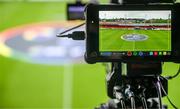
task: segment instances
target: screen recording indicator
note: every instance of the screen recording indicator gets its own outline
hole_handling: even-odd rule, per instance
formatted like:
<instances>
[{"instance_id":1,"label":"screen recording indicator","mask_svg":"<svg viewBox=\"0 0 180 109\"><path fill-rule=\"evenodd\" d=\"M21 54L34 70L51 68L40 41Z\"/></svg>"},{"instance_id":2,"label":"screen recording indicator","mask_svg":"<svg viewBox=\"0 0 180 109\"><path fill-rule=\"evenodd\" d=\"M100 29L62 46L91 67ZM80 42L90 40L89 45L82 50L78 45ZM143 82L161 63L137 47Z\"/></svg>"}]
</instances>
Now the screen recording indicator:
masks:
<instances>
[{"instance_id":1,"label":"screen recording indicator","mask_svg":"<svg viewBox=\"0 0 180 109\"><path fill-rule=\"evenodd\" d=\"M171 55L172 48L171 45L171 11L169 10L155 10L151 11L147 10L149 11L99 11L99 51L101 55L109 56L113 54L116 54L126 56L158 56Z\"/></svg>"}]
</instances>

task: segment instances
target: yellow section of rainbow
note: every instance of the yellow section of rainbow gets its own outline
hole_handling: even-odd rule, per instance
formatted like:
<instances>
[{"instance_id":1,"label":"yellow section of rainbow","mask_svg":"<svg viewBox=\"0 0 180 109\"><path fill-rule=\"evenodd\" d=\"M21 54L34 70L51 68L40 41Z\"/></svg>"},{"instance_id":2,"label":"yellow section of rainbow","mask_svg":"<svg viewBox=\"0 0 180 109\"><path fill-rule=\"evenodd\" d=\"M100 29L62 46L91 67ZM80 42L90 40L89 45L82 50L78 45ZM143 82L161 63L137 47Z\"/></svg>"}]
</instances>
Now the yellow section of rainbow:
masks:
<instances>
[{"instance_id":1,"label":"yellow section of rainbow","mask_svg":"<svg viewBox=\"0 0 180 109\"><path fill-rule=\"evenodd\" d=\"M4 40L2 39L3 37L0 33L0 55L7 57L10 57L12 54L11 49L4 44Z\"/></svg>"}]
</instances>

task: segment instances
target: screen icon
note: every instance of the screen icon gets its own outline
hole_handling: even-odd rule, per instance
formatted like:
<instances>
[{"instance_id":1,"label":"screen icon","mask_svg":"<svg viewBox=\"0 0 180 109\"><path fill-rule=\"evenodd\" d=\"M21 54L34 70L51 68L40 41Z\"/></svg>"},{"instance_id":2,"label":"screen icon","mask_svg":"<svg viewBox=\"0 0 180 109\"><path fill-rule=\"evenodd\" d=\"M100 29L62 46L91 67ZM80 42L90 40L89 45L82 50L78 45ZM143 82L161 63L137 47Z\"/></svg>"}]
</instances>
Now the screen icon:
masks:
<instances>
[{"instance_id":1,"label":"screen icon","mask_svg":"<svg viewBox=\"0 0 180 109\"><path fill-rule=\"evenodd\" d=\"M163 52L163 55L167 55L167 52Z\"/></svg>"},{"instance_id":2,"label":"screen icon","mask_svg":"<svg viewBox=\"0 0 180 109\"><path fill-rule=\"evenodd\" d=\"M149 52L149 55L152 56L153 54L153 52Z\"/></svg>"},{"instance_id":3,"label":"screen icon","mask_svg":"<svg viewBox=\"0 0 180 109\"><path fill-rule=\"evenodd\" d=\"M154 52L154 56L158 56L158 52Z\"/></svg>"},{"instance_id":4,"label":"screen icon","mask_svg":"<svg viewBox=\"0 0 180 109\"><path fill-rule=\"evenodd\" d=\"M136 56L139 54L137 52L133 52L133 55Z\"/></svg>"},{"instance_id":5,"label":"screen icon","mask_svg":"<svg viewBox=\"0 0 180 109\"><path fill-rule=\"evenodd\" d=\"M143 52L139 52L139 56L143 56Z\"/></svg>"},{"instance_id":6,"label":"screen icon","mask_svg":"<svg viewBox=\"0 0 180 109\"><path fill-rule=\"evenodd\" d=\"M171 55L171 52L167 52L167 55Z\"/></svg>"},{"instance_id":7,"label":"screen icon","mask_svg":"<svg viewBox=\"0 0 180 109\"><path fill-rule=\"evenodd\" d=\"M162 54L162 52L159 52L160 57Z\"/></svg>"},{"instance_id":8,"label":"screen icon","mask_svg":"<svg viewBox=\"0 0 180 109\"><path fill-rule=\"evenodd\" d=\"M128 51L130 52L127 52L127 56L132 56L132 52Z\"/></svg>"}]
</instances>

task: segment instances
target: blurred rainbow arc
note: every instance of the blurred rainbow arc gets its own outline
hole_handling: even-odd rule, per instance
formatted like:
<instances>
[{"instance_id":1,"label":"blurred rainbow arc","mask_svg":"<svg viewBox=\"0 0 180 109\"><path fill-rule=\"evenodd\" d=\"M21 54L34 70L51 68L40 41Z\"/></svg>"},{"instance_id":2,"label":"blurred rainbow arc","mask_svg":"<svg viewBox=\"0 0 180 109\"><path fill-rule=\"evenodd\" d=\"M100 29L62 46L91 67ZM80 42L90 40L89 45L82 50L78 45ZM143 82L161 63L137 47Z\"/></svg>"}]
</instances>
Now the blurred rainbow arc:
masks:
<instances>
[{"instance_id":1,"label":"blurred rainbow arc","mask_svg":"<svg viewBox=\"0 0 180 109\"><path fill-rule=\"evenodd\" d=\"M58 38L57 39L56 34L65 30L71 27L76 24L78 23L76 22L68 22L65 21L61 22L45 22L33 24L25 25L13 28L11 28L0 33L1 38L0 41L0 49L1 47L0 55L2 55L6 57L11 57L25 61L34 63L55 64L60 64L71 61L74 62L79 62L83 60L84 50L84 46L85 46L83 41L74 41L70 39L62 38Z\"/></svg>"}]
</instances>

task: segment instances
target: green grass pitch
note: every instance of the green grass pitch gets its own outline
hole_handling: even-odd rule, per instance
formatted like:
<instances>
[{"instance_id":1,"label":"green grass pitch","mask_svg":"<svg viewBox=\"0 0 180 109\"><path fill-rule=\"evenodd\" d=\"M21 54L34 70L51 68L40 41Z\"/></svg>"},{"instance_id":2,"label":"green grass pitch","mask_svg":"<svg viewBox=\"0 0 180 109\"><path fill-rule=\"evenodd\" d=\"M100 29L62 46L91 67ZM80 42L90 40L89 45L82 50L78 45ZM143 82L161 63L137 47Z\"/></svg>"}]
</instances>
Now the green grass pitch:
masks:
<instances>
[{"instance_id":1,"label":"green grass pitch","mask_svg":"<svg viewBox=\"0 0 180 109\"><path fill-rule=\"evenodd\" d=\"M95 64L91 65L85 64L73 64L71 67L72 72L70 73L72 80L71 101L69 101L68 108L63 106L64 100L64 88L66 87L63 81L67 75L64 71L68 68L66 65L49 65L33 64L24 62L10 58L0 56L0 109L92 109L101 103L105 102L109 99L106 94L105 75L105 68L100 64ZM14 27L20 25L38 22L44 21L65 20L65 8L66 2L20 2L20 0L16 0L19 2L0 2L0 32L9 28ZM169 81L168 91L169 96L176 105L180 108L180 90L179 85L180 79L179 77ZM165 63L163 66L163 75L172 75L178 70L178 65L173 63ZM165 98L163 103L168 104L169 108L172 108L169 103ZM66 1L69 2L69 0Z\"/></svg>"},{"instance_id":2,"label":"green grass pitch","mask_svg":"<svg viewBox=\"0 0 180 109\"><path fill-rule=\"evenodd\" d=\"M127 30L121 29L101 28L100 30L99 37L100 51L171 51L171 34L169 30ZM145 35L149 38L147 40L141 41L126 41L122 39L122 36L129 34L140 34Z\"/></svg>"},{"instance_id":3,"label":"green grass pitch","mask_svg":"<svg viewBox=\"0 0 180 109\"><path fill-rule=\"evenodd\" d=\"M104 78L105 78L105 72L104 67L100 64L93 65L83 64L77 64L69 63L69 65L53 65L33 64L10 58L7 58L0 55L0 109L91 109L103 102L106 102L107 98L106 93ZM0 32L10 28L26 24L37 23L47 21L65 21L66 17L66 4L70 0L58 2L40 2L0 2ZM68 91L63 89L70 87L69 84L73 85ZM68 84L63 82L65 81L70 83ZM69 96L68 100L66 98Z\"/></svg>"}]
</instances>

